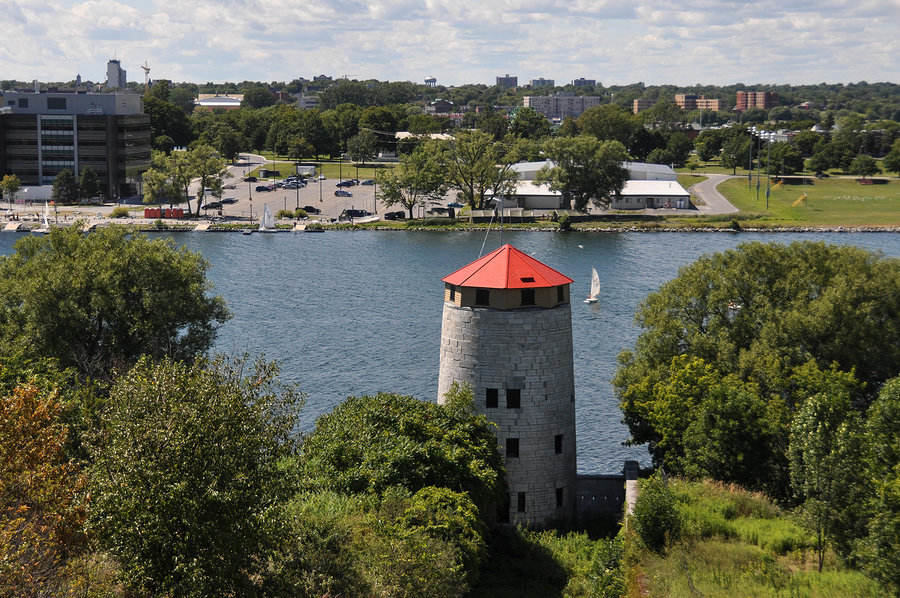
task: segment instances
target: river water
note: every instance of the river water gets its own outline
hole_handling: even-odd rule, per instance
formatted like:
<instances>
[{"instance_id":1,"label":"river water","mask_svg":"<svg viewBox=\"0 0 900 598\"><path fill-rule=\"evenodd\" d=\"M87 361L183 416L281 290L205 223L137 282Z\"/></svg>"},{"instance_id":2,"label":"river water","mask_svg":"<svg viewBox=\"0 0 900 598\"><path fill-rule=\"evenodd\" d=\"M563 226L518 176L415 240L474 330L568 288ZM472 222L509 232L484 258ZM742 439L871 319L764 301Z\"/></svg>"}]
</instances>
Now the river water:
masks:
<instances>
[{"instance_id":1,"label":"river water","mask_svg":"<svg viewBox=\"0 0 900 598\"><path fill-rule=\"evenodd\" d=\"M477 258L486 235L482 232L382 232L360 231L313 234L272 234L178 233L174 241L202 254L211 263L209 274L217 294L223 295L234 317L221 328L214 350L229 353L262 354L281 363L282 380L296 383L308 398L301 417L303 429L310 429L319 415L326 413L347 396L388 391L430 400L436 400L443 286L439 279ZM632 320L640 301L701 254L727 249L750 240L785 243L800 239L857 245L900 258L900 233L580 233L506 232L502 239L574 279L572 308L577 418L578 468L581 473L619 473L626 458L650 462L645 448L623 446L628 437L610 382L615 372L617 353L632 347L639 332ZM588 305L579 300L589 292L591 266L597 267L603 287L598 304ZM18 233L0 233L0 254L11 253ZM500 236L495 231L488 236L485 253L498 247Z\"/></svg>"}]
</instances>

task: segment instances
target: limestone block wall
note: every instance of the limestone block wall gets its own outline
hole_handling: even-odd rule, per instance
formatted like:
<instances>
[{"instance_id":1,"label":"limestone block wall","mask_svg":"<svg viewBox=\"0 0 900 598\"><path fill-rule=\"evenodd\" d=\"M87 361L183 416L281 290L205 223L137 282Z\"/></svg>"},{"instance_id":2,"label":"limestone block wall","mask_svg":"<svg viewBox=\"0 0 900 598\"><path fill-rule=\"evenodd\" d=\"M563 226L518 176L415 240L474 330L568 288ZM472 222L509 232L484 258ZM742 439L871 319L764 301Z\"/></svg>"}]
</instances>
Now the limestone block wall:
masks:
<instances>
[{"instance_id":1,"label":"limestone block wall","mask_svg":"<svg viewBox=\"0 0 900 598\"><path fill-rule=\"evenodd\" d=\"M550 308L527 308L508 310L461 307L445 301L443 310L438 399L440 404L453 382L468 383L473 389L476 409L496 423L499 448L505 460L510 501L509 518L511 523L540 526L562 519L569 519L574 515L576 466L574 379L571 314L569 303Z\"/></svg>"}]
</instances>

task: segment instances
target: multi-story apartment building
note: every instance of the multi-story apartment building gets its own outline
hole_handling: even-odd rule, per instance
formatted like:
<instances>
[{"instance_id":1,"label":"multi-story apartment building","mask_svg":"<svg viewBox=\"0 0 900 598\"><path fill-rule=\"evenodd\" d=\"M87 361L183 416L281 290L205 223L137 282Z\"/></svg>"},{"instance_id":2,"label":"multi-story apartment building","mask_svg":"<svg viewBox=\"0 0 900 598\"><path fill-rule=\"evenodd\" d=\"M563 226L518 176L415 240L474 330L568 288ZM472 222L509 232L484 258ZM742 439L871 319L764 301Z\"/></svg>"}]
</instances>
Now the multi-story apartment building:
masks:
<instances>
[{"instance_id":1,"label":"multi-story apartment building","mask_svg":"<svg viewBox=\"0 0 900 598\"><path fill-rule=\"evenodd\" d=\"M598 96L578 96L571 94L558 93L550 96L524 96L523 105L534 109L552 120L561 120L567 117L576 118L589 108L600 105L602 99Z\"/></svg>"},{"instance_id":2,"label":"multi-story apartment building","mask_svg":"<svg viewBox=\"0 0 900 598\"><path fill-rule=\"evenodd\" d=\"M636 114L653 106L656 101L646 98L639 98L634 100L633 101L633 113Z\"/></svg>"},{"instance_id":3,"label":"multi-story apartment building","mask_svg":"<svg viewBox=\"0 0 900 598\"><path fill-rule=\"evenodd\" d=\"M550 79L539 78L537 79L532 79L530 82L530 86L532 89L544 87L548 87L552 88L555 87L555 81Z\"/></svg>"},{"instance_id":4,"label":"multi-story apartment building","mask_svg":"<svg viewBox=\"0 0 900 598\"><path fill-rule=\"evenodd\" d=\"M583 78L580 78L573 80L572 85L576 87L596 87L596 80Z\"/></svg>"},{"instance_id":5,"label":"multi-story apartment building","mask_svg":"<svg viewBox=\"0 0 900 598\"><path fill-rule=\"evenodd\" d=\"M772 92L762 91L736 91L736 102L735 111L744 111L753 108L768 109L774 107L777 100L776 94Z\"/></svg>"},{"instance_id":6,"label":"multi-story apartment building","mask_svg":"<svg viewBox=\"0 0 900 598\"><path fill-rule=\"evenodd\" d=\"M513 89L518 87L518 81L517 76L512 76L508 74L504 74L506 75L496 77L496 86L501 88L508 89Z\"/></svg>"},{"instance_id":7,"label":"multi-story apartment building","mask_svg":"<svg viewBox=\"0 0 900 598\"><path fill-rule=\"evenodd\" d=\"M149 116L143 113L142 96L130 93L55 92L51 91L33 92L8 91L0 93L0 174L16 174L24 185L50 185L61 170L69 169L78 177L83 169L89 167L97 173L105 196L109 199L135 195L137 178L150 165L151 135Z\"/></svg>"},{"instance_id":8,"label":"multi-story apartment building","mask_svg":"<svg viewBox=\"0 0 900 598\"><path fill-rule=\"evenodd\" d=\"M685 94L676 94L674 99L676 104L683 110L707 110L718 111L723 109L722 100L711 98L707 98L703 95Z\"/></svg>"}]
</instances>

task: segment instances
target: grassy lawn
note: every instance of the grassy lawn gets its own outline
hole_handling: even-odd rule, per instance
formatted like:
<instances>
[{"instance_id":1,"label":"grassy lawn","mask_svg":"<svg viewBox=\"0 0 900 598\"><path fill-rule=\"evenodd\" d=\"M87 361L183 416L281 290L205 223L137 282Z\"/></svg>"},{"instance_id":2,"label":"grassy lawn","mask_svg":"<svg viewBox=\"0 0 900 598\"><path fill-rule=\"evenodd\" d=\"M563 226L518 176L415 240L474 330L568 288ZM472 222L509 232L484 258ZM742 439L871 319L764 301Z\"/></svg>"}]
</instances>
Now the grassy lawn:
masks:
<instances>
[{"instance_id":1,"label":"grassy lawn","mask_svg":"<svg viewBox=\"0 0 900 598\"><path fill-rule=\"evenodd\" d=\"M679 173L677 176L677 181L680 185L686 189L693 185L701 182L707 179L709 177L703 175Z\"/></svg>"},{"instance_id":2,"label":"grassy lawn","mask_svg":"<svg viewBox=\"0 0 900 598\"><path fill-rule=\"evenodd\" d=\"M639 548L628 573L630 596L643 595L661 597L697 596L731 598L738 596L771 597L863 597L883 595L883 588L860 572L842 568L833 554L827 554L825 567L820 574L816 569L811 536L796 523L789 513L782 512L764 496L713 482L691 483L673 479L672 485L685 531L682 538L662 555Z\"/></svg>"},{"instance_id":3,"label":"grassy lawn","mask_svg":"<svg viewBox=\"0 0 900 598\"><path fill-rule=\"evenodd\" d=\"M742 211L742 216L756 219L760 225L808 226L900 226L900 181L894 180L882 185L862 185L851 179L830 178L818 180L812 185L774 185L771 191L767 211L765 196L765 179L762 179L758 202L756 196L755 179L753 186L748 190L747 179L734 179L726 181L718 187L719 191Z\"/></svg>"}]
</instances>

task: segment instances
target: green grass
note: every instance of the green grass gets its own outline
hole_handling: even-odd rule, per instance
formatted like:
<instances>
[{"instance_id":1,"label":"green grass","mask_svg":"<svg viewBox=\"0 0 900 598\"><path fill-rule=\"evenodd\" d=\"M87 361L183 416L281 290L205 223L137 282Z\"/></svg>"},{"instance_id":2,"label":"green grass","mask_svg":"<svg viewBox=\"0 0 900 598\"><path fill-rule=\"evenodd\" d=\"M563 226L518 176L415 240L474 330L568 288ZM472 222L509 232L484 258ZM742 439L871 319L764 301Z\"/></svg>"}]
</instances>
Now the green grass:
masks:
<instances>
[{"instance_id":1,"label":"green grass","mask_svg":"<svg viewBox=\"0 0 900 598\"><path fill-rule=\"evenodd\" d=\"M686 189L693 185L701 182L709 178L706 176L694 174L687 174L681 173L677 175L677 182L683 186Z\"/></svg>"},{"instance_id":2,"label":"green grass","mask_svg":"<svg viewBox=\"0 0 900 598\"><path fill-rule=\"evenodd\" d=\"M762 179L758 201L756 197L755 178L749 190L746 178L728 180L719 185L718 190L746 216L756 217L762 225L778 226L900 226L900 181L894 180L882 185L862 185L851 179L817 179L813 185L785 185L772 187L767 210L765 195L766 180ZM805 194L807 198L798 205L793 205Z\"/></svg>"},{"instance_id":3,"label":"green grass","mask_svg":"<svg viewBox=\"0 0 900 598\"><path fill-rule=\"evenodd\" d=\"M675 597L700 595L711 598L733 598L737 596L806 598L871 597L883 595L883 588L860 572L842 568L833 553L828 553L825 570L820 573L816 570L812 538L788 513L784 512L761 494L748 492L736 487L712 482L687 482L673 479L672 488L678 500L678 510L684 521L682 539L662 555L637 548L637 539L629 534L628 562L629 596Z\"/></svg>"}]
</instances>

